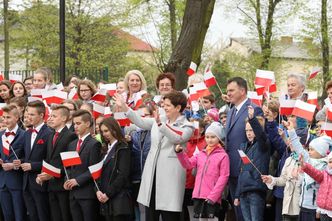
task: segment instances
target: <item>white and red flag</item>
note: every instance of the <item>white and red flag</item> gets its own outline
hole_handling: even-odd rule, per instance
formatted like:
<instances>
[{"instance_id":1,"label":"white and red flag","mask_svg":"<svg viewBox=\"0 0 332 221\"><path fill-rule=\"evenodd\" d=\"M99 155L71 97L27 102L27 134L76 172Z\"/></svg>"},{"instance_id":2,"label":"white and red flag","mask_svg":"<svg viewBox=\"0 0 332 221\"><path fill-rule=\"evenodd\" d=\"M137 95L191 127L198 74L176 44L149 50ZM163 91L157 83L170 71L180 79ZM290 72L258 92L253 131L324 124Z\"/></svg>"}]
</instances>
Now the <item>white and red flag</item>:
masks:
<instances>
[{"instance_id":1,"label":"white and red flag","mask_svg":"<svg viewBox=\"0 0 332 221\"><path fill-rule=\"evenodd\" d=\"M321 129L321 133L325 133L327 136L332 137L332 123L330 123L326 122L322 124Z\"/></svg>"},{"instance_id":2,"label":"white and red flag","mask_svg":"<svg viewBox=\"0 0 332 221\"><path fill-rule=\"evenodd\" d=\"M30 93L31 97L43 98L42 97L43 93L47 92L46 91L45 89L32 89Z\"/></svg>"},{"instance_id":3,"label":"white and red flag","mask_svg":"<svg viewBox=\"0 0 332 221\"><path fill-rule=\"evenodd\" d=\"M292 115L306 119L309 121L311 121L313 117L316 107L316 105L314 105L304 102L300 100L296 100L296 102L293 110Z\"/></svg>"},{"instance_id":4,"label":"white and red flag","mask_svg":"<svg viewBox=\"0 0 332 221\"><path fill-rule=\"evenodd\" d=\"M105 111L105 106L97 104L98 103L93 103L93 116L96 120L100 115L104 115Z\"/></svg>"},{"instance_id":5,"label":"white and red flag","mask_svg":"<svg viewBox=\"0 0 332 221\"><path fill-rule=\"evenodd\" d=\"M4 73L0 72L0 81L4 80L5 79L3 74Z\"/></svg>"},{"instance_id":6,"label":"white and red flag","mask_svg":"<svg viewBox=\"0 0 332 221\"><path fill-rule=\"evenodd\" d=\"M279 100L280 104L280 115L287 115L285 116L291 115L295 106L296 100L289 100L281 99Z\"/></svg>"},{"instance_id":7,"label":"white and red flag","mask_svg":"<svg viewBox=\"0 0 332 221\"><path fill-rule=\"evenodd\" d=\"M274 72L270 71L257 69L256 72L255 85L258 85L266 87L266 88L270 86L275 80Z\"/></svg>"},{"instance_id":8,"label":"white and red flag","mask_svg":"<svg viewBox=\"0 0 332 221\"><path fill-rule=\"evenodd\" d=\"M115 92L116 94L116 90L117 88L116 83L113 83L109 84L105 84L101 85L100 89L105 89L110 96L114 96Z\"/></svg>"},{"instance_id":9,"label":"white and red flag","mask_svg":"<svg viewBox=\"0 0 332 221\"><path fill-rule=\"evenodd\" d=\"M239 150L238 151L240 156L243 163L244 164L250 164L251 162L251 161L248 156L243 152L245 151Z\"/></svg>"},{"instance_id":10,"label":"white and red flag","mask_svg":"<svg viewBox=\"0 0 332 221\"><path fill-rule=\"evenodd\" d=\"M96 164L89 166L88 168L90 172L93 179L96 180L101 176L103 164L104 162L102 159L102 161Z\"/></svg>"},{"instance_id":11,"label":"white and red flag","mask_svg":"<svg viewBox=\"0 0 332 221\"><path fill-rule=\"evenodd\" d=\"M72 88L69 94L68 95L68 99L77 100L79 99L78 95L77 90L76 88Z\"/></svg>"},{"instance_id":12,"label":"white and red flag","mask_svg":"<svg viewBox=\"0 0 332 221\"><path fill-rule=\"evenodd\" d=\"M64 167L74 166L76 165L80 165L82 163L79 155L77 151L68 151L66 152L61 152L60 154L62 161Z\"/></svg>"},{"instance_id":13,"label":"white and red flag","mask_svg":"<svg viewBox=\"0 0 332 221\"><path fill-rule=\"evenodd\" d=\"M193 86L189 88L189 92L190 99L191 101L196 100L197 100L201 97L207 96L211 94L211 93L207 87L204 82L200 82L200 83L193 84Z\"/></svg>"},{"instance_id":14,"label":"white and red flag","mask_svg":"<svg viewBox=\"0 0 332 221\"><path fill-rule=\"evenodd\" d=\"M60 83L56 85L56 90L62 91L63 89L64 91L64 87L62 82L60 82Z\"/></svg>"},{"instance_id":15,"label":"white and red flag","mask_svg":"<svg viewBox=\"0 0 332 221\"><path fill-rule=\"evenodd\" d=\"M307 103L315 105L318 107L318 95L317 91L312 91L314 92L307 92L308 96Z\"/></svg>"},{"instance_id":16,"label":"white and red flag","mask_svg":"<svg viewBox=\"0 0 332 221\"><path fill-rule=\"evenodd\" d=\"M111 107L105 107L104 112L104 118L107 118L112 116L113 114L111 110Z\"/></svg>"},{"instance_id":17,"label":"white and red flag","mask_svg":"<svg viewBox=\"0 0 332 221\"><path fill-rule=\"evenodd\" d=\"M210 70L208 71L204 74L204 81L206 86L209 87L216 85L217 83L216 79L212 72Z\"/></svg>"},{"instance_id":18,"label":"white and red flag","mask_svg":"<svg viewBox=\"0 0 332 221\"><path fill-rule=\"evenodd\" d=\"M42 99L45 100L48 105L55 104L60 104L65 100L69 97L68 96L67 92L62 91L58 90L47 90L42 93Z\"/></svg>"},{"instance_id":19,"label":"white and red flag","mask_svg":"<svg viewBox=\"0 0 332 221\"><path fill-rule=\"evenodd\" d=\"M124 112L115 112L114 115L114 119L116 119L121 127L128 126L129 126L131 122Z\"/></svg>"},{"instance_id":20,"label":"white and red flag","mask_svg":"<svg viewBox=\"0 0 332 221\"><path fill-rule=\"evenodd\" d=\"M197 69L197 64L193 62L191 62L188 70L187 71L187 75L191 76L192 75L195 73L196 73Z\"/></svg>"},{"instance_id":21,"label":"white and red flag","mask_svg":"<svg viewBox=\"0 0 332 221\"><path fill-rule=\"evenodd\" d=\"M247 92L247 96L251 101L251 102L261 107L262 105L263 96L262 95L258 95L257 92L253 91L249 91Z\"/></svg>"},{"instance_id":22,"label":"white and red flag","mask_svg":"<svg viewBox=\"0 0 332 221\"><path fill-rule=\"evenodd\" d=\"M143 97L147 92L143 90L141 91L140 91L136 93L134 93L132 97L133 97L134 107L133 109L136 110L143 104Z\"/></svg>"},{"instance_id":23,"label":"white and red flag","mask_svg":"<svg viewBox=\"0 0 332 221\"><path fill-rule=\"evenodd\" d=\"M96 94L93 95L93 97L91 97L91 100L100 102L104 102L106 99L107 90L105 89L99 89Z\"/></svg>"},{"instance_id":24,"label":"white and red flag","mask_svg":"<svg viewBox=\"0 0 332 221\"><path fill-rule=\"evenodd\" d=\"M2 108L8 104L5 103L0 103L0 116L3 116L3 112Z\"/></svg>"},{"instance_id":25,"label":"white and red flag","mask_svg":"<svg viewBox=\"0 0 332 221\"><path fill-rule=\"evenodd\" d=\"M9 74L8 77L9 75L9 80L12 84L18 81L22 82L22 75L14 74Z\"/></svg>"},{"instance_id":26,"label":"white and red flag","mask_svg":"<svg viewBox=\"0 0 332 221\"><path fill-rule=\"evenodd\" d=\"M49 164L43 160L42 165L42 172L44 172L49 175L54 177L59 178L61 177L61 171L60 169L55 167L50 164Z\"/></svg>"},{"instance_id":27,"label":"white and red flag","mask_svg":"<svg viewBox=\"0 0 332 221\"><path fill-rule=\"evenodd\" d=\"M3 136L2 135L2 139L3 153L7 156L11 155L10 154L10 144L8 140L8 139Z\"/></svg>"},{"instance_id":28,"label":"white and red flag","mask_svg":"<svg viewBox=\"0 0 332 221\"><path fill-rule=\"evenodd\" d=\"M321 73L321 68L317 67L314 67L311 71L309 75L309 79L308 77L309 80L315 78L320 71Z\"/></svg>"}]
</instances>

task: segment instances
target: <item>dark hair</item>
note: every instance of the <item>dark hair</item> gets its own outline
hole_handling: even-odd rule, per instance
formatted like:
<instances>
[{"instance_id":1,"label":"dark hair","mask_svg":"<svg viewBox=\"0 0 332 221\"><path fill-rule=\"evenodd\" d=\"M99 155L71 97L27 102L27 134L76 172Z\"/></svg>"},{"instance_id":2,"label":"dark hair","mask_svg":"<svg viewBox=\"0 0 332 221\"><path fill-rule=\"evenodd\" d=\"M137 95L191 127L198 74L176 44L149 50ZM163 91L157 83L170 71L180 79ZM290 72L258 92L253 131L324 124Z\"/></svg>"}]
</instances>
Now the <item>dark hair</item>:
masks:
<instances>
[{"instance_id":1,"label":"dark hair","mask_svg":"<svg viewBox=\"0 0 332 221\"><path fill-rule=\"evenodd\" d=\"M245 89L245 93L247 93L248 88L247 85L247 81L241 77L234 77L232 78L227 81L227 85L233 82L234 82L241 88Z\"/></svg>"},{"instance_id":2,"label":"dark hair","mask_svg":"<svg viewBox=\"0 0 332 221\"><path fill-rule=\"evenodd\" d=\"M8 105L7 105L3 107L2 106L2 111L8 113L13 111L13 113L16 117L20 117L18 116L20 115L18 110L16 106L11 104L10 104Z\"/></svg>"},{"instance_id":3,"label":"dark hair","mask_svg":"<svg viewBox=\"0 0 332 221\"><path fill-rule=\"evenodd\" d=\"M92 127L93 125L93 118L90 112L86 110L77 110L77 111L73 113L72 118L73 119L79 117L81 117L82 121L85 122L90 122L90 126L88 127Z\"/></svg>"},{"instance_id":4,"label":"dark hair","mask_svg":"<svg viewBox=\"0 0 332 221\"><path fill-rule=\"evenodd\" d=\"M36 109L38 113L39 114L43 114L45 117L46 109L46 108L43 102L39 100L35 100L37 101L32 101L27 104L27 107L32 108L36 108Z\"/></svg>"},{"instance_id":5,"label":"dark hair","mask_svg":"<svg viewBox=\"0 0 332 221\"><path fill-rule=\"evenodd\" d=\"M33 81L33 76L30 76L26 77L23 81L24 85L26 81L29 80Z\"/></svg>"},{"instance_id":6,"label":"dark hair","mask_svg":"<svg viewBox=\"0 0 332 221\"><path fill-rule=\"evenodd\" d=\"M215 96L212 94L206 96L204 96L203 99L209 100L212 104L215 103Z\"/></svg>"},{"instance_id":7,"label":"dark hair","mask_svg":"<svg viewBox=\"0 0 332 221\"><path fill-rule=\"evenodd\" d=\"M11 97L14 97L14 93L13 90L15 85L18 84L19 84L23 87L24 91L23 97L27 96L27 91L25 86L24 83L20 82L21 81L17 81L11 85L10 90L9 92Z\"/></svg>"},{"instance_id":8,"label":"dark hair","mask_svg":"<svg viewBox=\"0 0 332 221\"><path fill-rule=\"evenodd\" d=\"M0 82L0 86L3 85L5 85L10 91L11 86L11 82L8 80L3 80L1 81Z\"/></svg>"},{"instance_id":9,"label":"dark hair","mask_svg":"<svg viewBox=\"0 0 332 221\"><path fill-rule=\"evenodd\" d=\"M325 89L326 91L332 87L332 80L331 80L327 82L325 86Z\"/></svg>"},{"instance_id":10,"label":"dark hair","mask_svg":"<svg viewBox=\"0 0 332 221\"><path fill-rule=\"evenodd\" d=\"M156 87L159 88L159 82L162 80L167 78L168 79L171 81L171 85L174 90L175 86L175 76L174 74L170 72L165 72L167 73L162 73L157 76L156 81Z\"/></svg>"},{"instance_id":11,"label":"dark hair","mask_svg":"<svg viewBox=\"0 0 332 221\"><path fill-rule=\"evenodd\" d=\"M66 117L66 121L68 121L70 115L70 111L69 108L63 105L55 105L51 107L52 111L56 110L60 110L61 111L61 115L65 116Z\"/></svg>"},{"instance_id":12,"label":"dark hair","mask_svg":"<svg viewBox=\"0 0 332 221\"><path fill-rule=\"evenodd\" d=\"M117 140L121 142L126 142L125 137L123 136L121 128L118 122L112 117L107 117L109 118L106 118L100 123L99 128L101 132L101 126L103 125L108 128L108 129L111 133L113 137ZM104 143L106 143L103 136L102 134L102 139Z\"/></svg>"},{"instance_id":13,"label":"dark hair","mask_svg":"<svg viewBox=\"0 0 332 221\"><path fill-rule=\"evenodd\" d=\"M171 91L170 93L166 94L163 98L163 100L167 99L171 100L170 101L175 107L179 105L181 106L180 112L181 114L186 107L187 105L187 99L185 95L181 92L177 91Z\"/></svg>"},{"instance_id":14,"label":"dark hair","mask_svg":"<svg viewBox=\"0 0 332 221\"><path fill-rule=\"evenodd\" d=\"M78 76L74 74L69 76L65 79L64 84L64 86L69 86L69 85L71 82L72 78L77 78L78 80L77 79L76 85L78 85L80 79L79 76Z\"/></svg>"},{"instance_id":15,"label":"dark hair","mask_svg":"<svg viewBox=\"0 0 332 221\"><path fill-rule=\"evenodd\" d=\"M9 103L15 103L19 106L25 108L27 104L26 99L25 97L14 97L12 98L11 98Z\"/></svg>"},{"instance_id":16,"label":"dark hair","mask_svg":"<svg viewBox=\"0 0 332 221\"><path fill-rule=\"evenodd\" d=\"M76 102L70 99L66 99L68 100L64 100L62 103L62 104L69 103L67 104L72 104L74 108L75 111L78 110L78 106Z\"/></svg>"}]
</instances>

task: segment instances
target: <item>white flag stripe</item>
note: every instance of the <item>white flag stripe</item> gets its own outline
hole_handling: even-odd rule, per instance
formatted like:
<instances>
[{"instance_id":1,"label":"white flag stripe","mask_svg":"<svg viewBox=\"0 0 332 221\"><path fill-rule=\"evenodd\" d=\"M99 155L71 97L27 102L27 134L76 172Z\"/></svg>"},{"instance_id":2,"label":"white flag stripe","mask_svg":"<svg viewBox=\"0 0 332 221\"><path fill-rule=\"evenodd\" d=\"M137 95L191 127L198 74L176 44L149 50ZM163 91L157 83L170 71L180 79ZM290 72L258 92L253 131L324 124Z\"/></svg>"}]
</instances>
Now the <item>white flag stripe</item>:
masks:
<instances>
[{"instance_id":1,"label":"white flag stripe","mask_svg":"<svg viewBox=\"0 0 332 221\"><path fill-rule=\"evenodd\" d=\"M99 170L103 167L104 160L100 161L99 163L92 165L88 167L91 173L95 172Z\"/></svg>"},{"instance_id":2,"label":"white flag stripe","mask_svg":"<svg viewBox=\"0 0 332 221\"><path fill-rule=\"evenodd\" d=\"M45 161L43 159L43 164L42 162L43 167L44 167L56 173L61 174L61 169L55 167L50 164L49 164Z\"/></svg>"},{"instance_id":3,"label":"white flag stripe","mask_svg":"<svg viewBox=\"0 0 332 221\"><path fill-rule=\"evenodd\" d=\"M104 84L100 86L100 89L104 89L108 91L109 90L116 90L117 88L115 83L110 83L112 84Z\"/></svg>"},{"instance_id":4,"label":"white flag stripe","mask_svg":"<svg viewBox=\"0 0 332 221\"><path fill-rule=\"evenodd\" d=\"M315 112L316 106L311 104L309 104L300 100L296 100L295 107L298 107L296 108L311 112Z\"/></svg>"},{"instance_id":5,"label":"white flag stripe","mask_svg":"<svg viewBox=\"0 0 332 221\"><path fill-rule=\"evenodd\" d=\"M256 77L268 79L271 79L273 82L275 79L274 72L272 71L263 70L257 69L256 72Z\"/></svg>"},{"instance_id":6,"label":"white flag stripe","mask_svg":"<svg viewBox=\"0 0 332 221\"><path fill-rule=\"evenodd\" d=\"M307 92L308 96L308 100L317 99L318 98L318 94L317 91L313 91L311 92Z\"/></svg>"},{"instance_id":7,"label":"white flag stripe","mask_svg":"<svg viewBox=\"0 0 332 221\"><path fill-rule=\"evenodd\" d=\"M46 90L48 91L44 91L42 94L42 98L44 99L46 98L57 97L63 99L67 99L68 95L67 92L56 90Z\"/></svg>"},{"instance_id":8,"label":"white flag stripe","mask_svg":"<svg viewBox=\"0 0 332 221\"><path fill-rule=\"evenodd\" d=\"M61 152L60 155L62 160L70 159L75 158L79 158L79 155L77 151L68 151L66 152Z\"/></svg>"},{"instance_id":9,"label":"white flag stripe","mask_svg":"<svg viewBox=\"0 0 332 221\"><path fill-rule=\"evenodd\" d=\"M125 113L126 112L115 112L114 115L114 119L126 119L127 117Z\"/></svg>"},{"instance_id":10,"label":"white flag stripe","mask_svg":"<svg viewBox=\"0 0 332 221\"><path fill-rule=\"evenodd\" d=\"M321 130L332 131L332 123L326 122L327 123L323 123L321 127Z\"/></svg>"},{"instance_id":11,"label":"white flag stripe","mask_svg":"<svg viewBox=\"0 0 332 221\"><path fill-rule=\"evenodd\" d=\"M99 113L104 114L105 111L105 107L96 103L93 103L93 111L95 111Z\"/></svg>"},{"instance_id":12,"label":"white flag stripe","mask_svg":"<svg viewBox=\"0 0 332 221\"><path fill-rule=\"evenodd\" d=\"M247 93L247 97L251 99L263 100L261 99L263 99L263 95L257 95L257 92L253 91L248 91Z\"/></svg>"}]
</instances>

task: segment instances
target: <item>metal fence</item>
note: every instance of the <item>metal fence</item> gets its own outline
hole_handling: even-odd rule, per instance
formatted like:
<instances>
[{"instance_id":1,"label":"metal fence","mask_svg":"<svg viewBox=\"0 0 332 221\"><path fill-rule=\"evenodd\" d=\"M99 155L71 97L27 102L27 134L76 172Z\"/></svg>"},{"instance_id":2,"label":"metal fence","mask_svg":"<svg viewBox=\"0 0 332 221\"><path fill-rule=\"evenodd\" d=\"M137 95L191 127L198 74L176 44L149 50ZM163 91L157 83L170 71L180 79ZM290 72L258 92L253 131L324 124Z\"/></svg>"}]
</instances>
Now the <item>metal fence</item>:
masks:
<instances>
[{"instance_id":1,"label":"metal fence","mask_svg":"<svg viewBox=\"0 0 332 221\"><path fill-rule=\"evenodd\" d=\"M109 71L108 67L103 68L80 69L67 69L65 73L66 78L72 75L76 75L82 79L86 78L91 80L96 83L100 82L101 80L108 81L109 77ZM32 76L35 72L35 70L11 70L9 71L0 71L2 74L3 72L7 79L9 74L20 75L21 75L23 80L28 76ZM60 70L58 69L50 69L52 70L53 78L53 82L57 83L60 82Z\"/></svg>"}]
</instances>

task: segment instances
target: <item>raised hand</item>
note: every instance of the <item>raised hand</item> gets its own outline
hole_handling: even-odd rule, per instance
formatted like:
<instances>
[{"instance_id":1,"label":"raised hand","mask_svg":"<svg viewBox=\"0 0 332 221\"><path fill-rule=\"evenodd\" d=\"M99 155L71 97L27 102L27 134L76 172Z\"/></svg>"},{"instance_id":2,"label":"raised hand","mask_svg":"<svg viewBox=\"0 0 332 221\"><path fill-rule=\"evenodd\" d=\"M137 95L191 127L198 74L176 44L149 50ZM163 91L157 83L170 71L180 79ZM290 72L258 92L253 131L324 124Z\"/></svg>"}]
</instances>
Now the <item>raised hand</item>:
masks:
<instances>
[{"instance_id":1,"label":"raised hand","mask_svg":"<svg viewBox=\"0 0 332 221\"><path fill-rule=\"evenodd\" d=\"M183 147L178 144L177 146L176 144L175 151L175 152L179 153L180 152L183 150Z\"/></svg>"},{"instance_id":2,"label":"raised hand","mask_svg":"<svg viewBox=\"0 0 332 221\"><path fill-rule=\"evenodd\" d=\"M123 111L124 112L128 111L128 107L129 108L125 102L122 95L117 93L115 93L113 97L113 99L115 102L116 107L116 111L119 112Z\"/></svg>"},{"instance_id":3,"label":"raised hand","mask_svg":"<svg viewBox=\"0 0 332 221\"><path fill-rule=\"evenodd\" d=\"M294 129L294 126L292 122L290 121L285 121L283 120L282 122L283 126L287 128L287 130L291 130Z\"/></svg>"}]
</instances>

